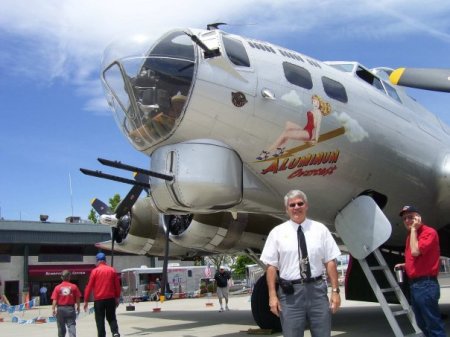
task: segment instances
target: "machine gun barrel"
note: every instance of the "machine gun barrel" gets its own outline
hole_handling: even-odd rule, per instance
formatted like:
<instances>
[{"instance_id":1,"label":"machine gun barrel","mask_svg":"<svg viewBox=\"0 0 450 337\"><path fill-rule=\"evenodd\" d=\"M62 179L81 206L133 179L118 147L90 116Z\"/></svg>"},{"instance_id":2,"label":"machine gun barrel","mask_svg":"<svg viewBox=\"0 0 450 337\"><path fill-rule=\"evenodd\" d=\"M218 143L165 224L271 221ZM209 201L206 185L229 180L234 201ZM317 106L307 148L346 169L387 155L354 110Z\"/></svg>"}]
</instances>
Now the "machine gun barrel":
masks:
<instances>
[{"instance_id":1,"label":"machine gun barrel","mask_svg":"<svg viewBox=\"0 0 450 337\"><path fill-rule=\"evenodd\" d=\"M161 179L168 181L172 181L174 179L173 176L168 175L148 170L133 166L125 164L119 161L112 161L107 159L99 158L98 159L98 160L101 164L112 167L127 170L133 172L137 172L153 177Z\"/></svg>"},{"instance_id":2,"label":"machine gun barrel","mask_svg":"<svg viewBox=\"0 0 450 337\"><path fill-rule=\"evenodd\" d=\"M144 188L150 188L150 184L143 182L133 180L109 174L104 173L100 171L96 171L80 168L80 171L84 174L92 176L101 178L120 182L136 186L140 186Z\"/></svg>"}]
</instances>

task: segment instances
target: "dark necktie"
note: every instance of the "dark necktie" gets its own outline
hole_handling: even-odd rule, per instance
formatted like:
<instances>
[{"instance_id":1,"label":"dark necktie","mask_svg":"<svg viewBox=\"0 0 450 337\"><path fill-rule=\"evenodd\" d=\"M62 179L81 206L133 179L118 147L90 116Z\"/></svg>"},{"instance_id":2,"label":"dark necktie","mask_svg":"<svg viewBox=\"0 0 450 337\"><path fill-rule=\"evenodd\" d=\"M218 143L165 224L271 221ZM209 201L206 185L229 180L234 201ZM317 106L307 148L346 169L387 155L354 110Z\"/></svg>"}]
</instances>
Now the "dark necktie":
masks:
<instances>
[{"instance_id":1,"label":"dark necktie","mask_svg":"<svg viewBox=\"0 0 450 337\"><path fill-rule=\"evenodd\" d=\"M302 226L299 226L298 229L297 233L299 248L300 248L301 256L299 256L300 264L300 271L301 277L302 279L307 278L307 279L311 278L311 273L306 243L305 236L302 229Z\"/></svg>"}]
</instances>

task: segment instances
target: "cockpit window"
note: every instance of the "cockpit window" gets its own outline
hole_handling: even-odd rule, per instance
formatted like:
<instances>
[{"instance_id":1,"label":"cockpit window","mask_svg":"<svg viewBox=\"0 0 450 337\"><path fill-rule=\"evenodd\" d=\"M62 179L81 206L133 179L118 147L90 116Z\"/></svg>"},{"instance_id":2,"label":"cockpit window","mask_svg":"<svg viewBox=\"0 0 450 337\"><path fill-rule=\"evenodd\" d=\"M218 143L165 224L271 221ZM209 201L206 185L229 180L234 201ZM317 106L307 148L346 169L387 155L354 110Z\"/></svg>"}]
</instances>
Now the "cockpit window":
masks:
<instances>
[{"instance_id":1,"label":"cockpit window","mask_svg":"<svg viewBox=\"0 0 450 337\"><path fill-rule=\"evenodd\" d=\"M402 103L402 102L395 88L390 85L385 81L383 81L384 86L389 96L400 103Z\"/></svg>"},{"instance_id":2,"label":"cockpit window","mask_svg":"<svg viewBox=\"0 0 450 337\"><path fill-rule=\"evenodd\" d=\"M341 71L346 72L353 72L354 66L356 66L352 63L338 63L324 62L326 63L332 67L333 67Z\"/></svg>"},{"instance_id":3,"label":"cockpit window","mask_svg":"<svg viewBox=\"0 0 450 337\"><path fill-rule=\"evenodd\" d=\"M165 38L161 40L158 44L154 46L149 55L156 56L161 56L170 57L183 58L194 61L194 50L191 42L187 35L178 31L174 31Z\"/></svg>"},{"instance_id":4,"label":"cockpit window","mask_svg":"<svg viewBox=\"0 0 450 337\"><path fill-rule=\"evenodd\" d=\"M135 147L141 151L149 148L166 138L175 129L182 117L192 85L195 69L195 53L193 44L189 37L182 31L176 31L168 34L152 47L146 45L145 51L134 57L128 56L116 58L114 62L106 66L103 75L104 84L107 90L110 106L114 109L116 121Z\"/></svg>"},{"instance_id":5,"label":"cockpit window","mask_svg":"<svg viewBox=\"0 0 450 337\"><path fill-rule=\"evenodd\" d=\"M223 34L222 37L226 53L228 57L232 63L238 66L246 67L250 67L250 61L247 53L241 41L231 38Z\"/></svg>"}]
</instances>

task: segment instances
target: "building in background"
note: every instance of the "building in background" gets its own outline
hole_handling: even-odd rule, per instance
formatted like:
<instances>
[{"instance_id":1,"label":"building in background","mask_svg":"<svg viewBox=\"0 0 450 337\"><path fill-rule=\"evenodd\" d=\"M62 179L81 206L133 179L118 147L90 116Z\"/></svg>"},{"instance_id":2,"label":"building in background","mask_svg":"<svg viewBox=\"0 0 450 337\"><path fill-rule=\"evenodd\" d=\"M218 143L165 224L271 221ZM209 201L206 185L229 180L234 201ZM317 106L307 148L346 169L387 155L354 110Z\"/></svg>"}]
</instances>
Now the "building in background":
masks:
<instances>
[{"instance_id":1,"label":"building in background","mask_svg":"<svg viewBox=\"0 0 450 337\"><path fill-rule=\"evenodd\" d=\"M100 250L94 245L99 242L110 240L110 228L105 225L82 222L72 217L65 223L47 222L47 217L41 215L41 221L12 221L0 220L0 296L4 294L12 306L22 303L28 298L39 297L39 289L43 286L47 287L48 304L53 289L60 281L60 274L63 269L69 269L72 273L71 281L79 286L82 291L87 284L90 272L96 266L95 256ZM163 265L161 260L152 257L114 253L114 266L117 271L134 266L138 267L142 265L155 266ZM105 252L107 256L107 262L111 263L110 252Z\"/></svg>"}]
</instances>

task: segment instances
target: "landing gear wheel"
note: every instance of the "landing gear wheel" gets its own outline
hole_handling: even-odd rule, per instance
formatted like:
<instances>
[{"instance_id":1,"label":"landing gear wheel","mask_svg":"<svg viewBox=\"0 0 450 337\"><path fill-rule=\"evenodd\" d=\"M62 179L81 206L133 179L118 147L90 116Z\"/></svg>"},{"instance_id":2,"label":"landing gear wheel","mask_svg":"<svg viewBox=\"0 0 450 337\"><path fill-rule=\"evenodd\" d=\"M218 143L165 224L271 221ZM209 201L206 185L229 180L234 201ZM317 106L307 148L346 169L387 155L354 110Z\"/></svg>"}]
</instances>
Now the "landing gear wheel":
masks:
<instances>
[{"instance_id":1,"label":"landing gear wheel","mask_svg":"<svg viewBox=\"0 0 450 337\"><path fill-rule=\"evenodd\" d=\"M278 332L282 331L280 319L270 311L269 304L269 297L267 284L266 279L266 274L259 278L254 287L251 298L251 308L253 317L258 326L262 329L270 329Z\"/></svg>"}]
</instances>

